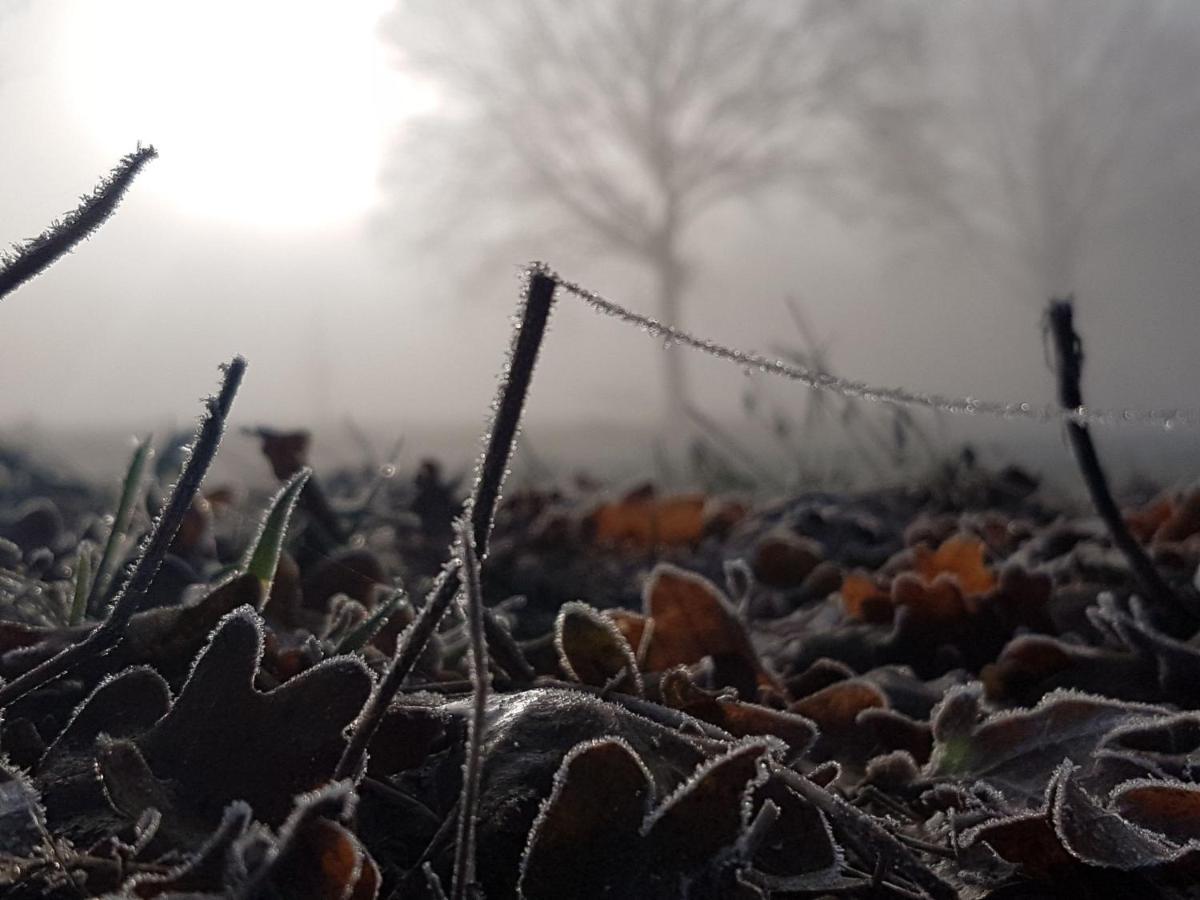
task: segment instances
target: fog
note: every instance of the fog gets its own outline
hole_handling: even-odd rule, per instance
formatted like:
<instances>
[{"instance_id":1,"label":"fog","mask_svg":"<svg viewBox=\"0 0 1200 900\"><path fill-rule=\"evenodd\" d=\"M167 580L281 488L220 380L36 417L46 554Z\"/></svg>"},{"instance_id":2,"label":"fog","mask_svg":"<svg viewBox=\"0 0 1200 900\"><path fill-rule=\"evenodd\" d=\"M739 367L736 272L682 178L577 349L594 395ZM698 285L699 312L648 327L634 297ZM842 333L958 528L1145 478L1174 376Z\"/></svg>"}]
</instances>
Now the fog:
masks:
<instances>
[{"instance_id":1,"label":"fog","mask_svg":"<svg viewBox=\"0 0 1200 900\"><path fill-rule=\"evenodd\" d=\"M538 258L585 286L705 337L769 355L820 348L836 373L881 385L1006 401L1053 402L1040 322L1048 296L1073 292L1086 349L1085 398L1096 407L1196 408L1200 224L1200 6L1189 2L972 0L963 4L682 0L298 3L169 3L0 0L0 242L35 236L140 140L160 150L110 222L71 255L0 303L0 441L33 442L96 474L130 433L187 426L223 361L240 352L251 364L234 416L237 423L313 428L318 449L347 448L350 421L383 446L405 434L407 452L472 456L504 357L523 264ZM783 458L761 416L802 420L809 398L802 386L757 375L653 340L562 295L527 409L528 447L563 464L635 466L663 436L672 445L703 426L681 411L687 403L775 465ZM1050 467L1060 444L1056 427L915 417L947 454L963 439ZM1100 435L1125 460L1175 479L1193 471L1195 436L1125 429ZM245 441L226 451L234 460L254 458ZM838 441L836 415L820 439Z\"/></svg>"}]
</instances>

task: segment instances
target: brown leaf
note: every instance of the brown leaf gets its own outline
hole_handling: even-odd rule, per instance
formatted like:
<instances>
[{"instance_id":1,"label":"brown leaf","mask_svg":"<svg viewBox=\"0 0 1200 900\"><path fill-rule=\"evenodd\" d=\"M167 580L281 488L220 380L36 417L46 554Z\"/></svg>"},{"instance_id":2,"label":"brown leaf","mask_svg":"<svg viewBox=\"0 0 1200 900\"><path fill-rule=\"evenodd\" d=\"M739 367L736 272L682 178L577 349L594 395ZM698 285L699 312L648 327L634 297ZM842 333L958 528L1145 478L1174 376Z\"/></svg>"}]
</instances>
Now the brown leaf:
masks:
<instances>
[{"instance_id":1,"label":"brown leaf","mask_svg":"<svg viewBox=\"0 0 1200 900\"><path fill-rule=\"evenodd\" d=\"M664 704L715 725L737 737L771 735L785 741L793 754L799 754L808 749L816 738L817 728L813 722L797 714L776 710L754 703L748 703L703 690L694 684L683 667L677 667L664 674L660 684Z\"/></svg>"},{"instance_id":2,"label":"brown leaf","mask_svg":"<svg viewBox=\"0 0 1200 900\"><path fill-rule=\"evenodd\" d=\"M791 704L790 710L800 714L815 722L823 734L841 734L854 729L859 712L873 708L885 708L889 705L886 697L878 687L865 681L855 679L838 682L800 699Z\"/></svg>"},{"instance_id":3,"label":"brown leaf","mask_svg":"<svg viewBox=\"0 0 1200 900\"><path fill-rule=\"evenodd\" d=\"M774 748L764 739L745 739L725 754L701 765L692 777L647 817L642 827L642 834L653 847L652 858L666 858L685 871L703 866L723 849L732 845L746 825L747 805L744 801L746 792L760 777L759 761Z\"/></svg>"},{"instance_id":4,"label":"brown leaf","mask_svg":"<svg viewBox=\"0 0 1200 900\"><path fill-rule=\"evenodd\" d=\"M914 568L921 578L931 583L941 575L947 575L952 577L964 595L985 593L995 587L995 578L984 562L985 546L981 540L970 535L958 534L947 538L934 552L926 545L919 545L914 548Z\"/></svg>"},{"instance_id":5,"label":"brown leaf","mask_svg":"<svg viewBox=\"0 0 1200 900\"><path fill-rule=\"evenodd\" d=\"M1159 866L1179 860L1188 850L1151 831L1136 826L1114 811L1102 806L1078 784L1074 776L1077 767L1066 761L1057 770L1049 792L1053 798L1050 806L1052 818L1058 838L1071 854L1086 865L1129 871Z\"/></svg>"},{"instance_id":6,"label":"brown leaf","mask_svg":"<svg viewBox=\"0 0 1200 900\"><path fill-rule=\"evenodd\" d=\"M797 535L790 531L777 530L766 535L758 541L753 553L752 567L756 580L769 587L785 589L798 587L822 560L824 555L820 544L808 538Z\"/></svg>"},{"instance_id":7,"label":"brown leaf","mask_svg":"<svg viewBox=\"0 0 1200 900\"><path fill-rule=\"evenodd\" d=\"M558 652L560 664L568 676L581 683L602 687L612 684L616 690L638 696L643 694L642 680L632 648L611 618L602 615L589 605L579 602L568 602L560 608L555 624L555 645Z\"/></svg>"},{"instance_id":8,"label":"brown leaf","mask_svg":"<svg viewBox=\"0 0 1200 900\"><path fill-rule=\"evenodd\" d=\"M691 665L710 655L719 670L729 674L721 683L735 686L743 696L754 697L756 687L782 691L781 685L762 665L740 620L719 589L704 577L667 564L658 564L648 577L643 592L643 613L654 620L644 663L645 671L664 671L678 665Z\"/></svg>"},{"instance_id":9,"label":"brown leaf","mask_svg":"<svg viewBox=\"0 0 1200 900\"><path fill-rule=\"evenodd\" d=\"M870 576L859 571L847 575L843 581L839 591L844 611L848 617L860 621L887 625L892 619L894 611L889 593L878 586Z\"/></svg>"},{"instance_id":10,"label":"brown leaf","mask_svg":"<svg viewBox=\"0 0 1200 900\"><path fill-rule=\"evenodd\" d=\"M893 580L891 587L891 601L894 607L908 607L916 621L941 624L959 623L967 617L967 610L961 589L955 577L943 573L928 581L909 573L902 573Z\"/></svg>"},{"instance_id":11,"label":"brown leaf","mask_svg":"<svg viewBox=\"0 0 1200 900\"><path fill-rule=\"evenodd\" d=\"M307 431L279 432L264 428L257 428L256 433L261 440L261 449L271 465L275 477L281 481L286 481L302 468L308 465L308 453L312 435Z\"/></svg>"},{"instance_id":12,"label":"brown leaf","mask_svg":"<svg viewBox=\"0 0 1200 900\"><path fill-rule=\"evenodd\" d=\"M601 505L587 517L587 522L596 541L600 543L630 544L639 549L649 549L659 546L697 543L704 534L706 497L701 494L688 494L663 498L637 495L615 502Z\"/></svg>"},{"instance_id":13,"label":"brown leaf","mask_svg":"<svg viewBox=\"0 0 1200 900\"><path fill-rule=\"evenodd\" d=\"M1126 513L1124 517L1126 525L1134 536L1142 543L1149 543L1153 538L1155 534L1175 513L1175 503L1169 494L1161 494L1145 505L1135 510Z\"/></svg>"},{"instance_id":14,"label":"brown leaf","mask_svg":"<svg viewBox=\"0 0 1200 900\"><path fill-rule=\"evenodd\" d=\"M644 765L629 745L616 737L581 743L568 752L554 778L554 787L540 808L521 861L518 893L529 900L621 896L633 887L628 866L637 849L639 827L649 810L652 799L652 781Z\"/></svg>"},{"instance_id":15,"label":"brown leaf","mask_svg":"<svg viewBox=\"0 0 1200 900\"><path fill-rule=\"evenodd\" d=\"M940 724L936 713L934 724L935 745L927 773L933 776L954 776L980 779L999 789L1012 799L1030 801L1043 793L1043 788L1063 758L1084 764L1113 728L1133 718L1160 716L1165 712L1162 708L1136 705L1071 691L1057 690L1047 694L1034 709L997 713L968 730L961 725L952 729ZM961 691L951 693L947 700L960 695Z\"/></svg>"},{"instance_id":16,"label":"brown leaf","mask_svg":"<svg viewBox=\"0 0 1200 900\"><path fill-rule=\"evenodd\" d=\"M1128 821L1158 833L1175 842L1183 844L1200 841L1200 785L1178 781L1140 779L1120 785L1113 793L1110 801L1112 808Z\"/></svg>"},{"instance_id":17,"label":"brown leaf","mask_svg":"<svg viewBox=\"0 0 1200 900\"><path fill-rule=\"evenodd\" d=\"M1200 489L1190 491L1177 503L1173 503L1169 516L1154 533L1153 539L1155 543L1181 541L1200 531Z\"/></svg>"}]
</instances>

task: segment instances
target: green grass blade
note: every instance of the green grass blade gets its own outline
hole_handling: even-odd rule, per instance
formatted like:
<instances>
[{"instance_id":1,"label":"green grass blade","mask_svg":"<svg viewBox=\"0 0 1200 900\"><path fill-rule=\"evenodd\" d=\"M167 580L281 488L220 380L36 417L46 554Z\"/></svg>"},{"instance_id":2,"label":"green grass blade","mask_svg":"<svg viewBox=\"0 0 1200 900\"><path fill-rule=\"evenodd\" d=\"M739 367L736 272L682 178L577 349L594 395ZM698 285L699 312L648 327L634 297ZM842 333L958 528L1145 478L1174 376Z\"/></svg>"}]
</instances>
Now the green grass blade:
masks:
<instances>
[{"instance_id":1,"label":"green grass blade","mask_svg":"<svg viewBox=\"0 0 1200 900\"><path fill-rule=\"evenodd\" d=\"M99 605L107 594L118 563L118 557L124 545L145 472L153 453L149 434L137 444L126 473L116 513L85 606L85 610L97 615Z\"/></svg>"},{"instance_id":2,"label":"green grass blade","mask_svg":"<svg viewBox=\"0 0 1200 900\"><path fill-rule=\"evenodd\" d=\"M386 624L390 618L407 598L404 589L397 588L381 601L370 616L343 637L336 647L336 654L347 654L356 652L364 647Z\"/></svg>"},{"instance_id":3,"label":"green grass blade","mask_svg":"<svg viewBox=\"0 0 1200 900\"><path fill-rule=\"evenodd\" d=\"M257 577L263 586L261 604L265 605L275 573L289 521L304 486L310 477L312 470L306 467L296 472L276 495L249 550L244 559L242 570Z\"/></svg>"},{"instance_id":4,"label":"green grass blade","mask_svg":"<svg viewBox=\"0 0 1200 900\"><path fill-rule=\"evenodd\" d=\"M91 567L93 548L91 542L85 542L80 545L75 569L74 590L73 598L68 620L68 624L72 626L78 625L83 621L86 610L91 578Z\"/></svg>"}]
</instances>

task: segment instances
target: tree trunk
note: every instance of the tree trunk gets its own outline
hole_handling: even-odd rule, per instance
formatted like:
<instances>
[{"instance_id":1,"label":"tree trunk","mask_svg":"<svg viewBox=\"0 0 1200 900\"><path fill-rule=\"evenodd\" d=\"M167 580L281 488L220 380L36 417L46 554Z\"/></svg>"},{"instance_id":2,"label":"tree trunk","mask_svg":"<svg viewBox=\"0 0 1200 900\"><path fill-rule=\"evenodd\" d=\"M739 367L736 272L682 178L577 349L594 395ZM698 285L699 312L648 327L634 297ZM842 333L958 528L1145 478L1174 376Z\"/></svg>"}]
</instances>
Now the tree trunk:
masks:
<instances>
[{"instance_id":1,"label":"tree trunk","mask_svg":"<svg viewBox=\"0 0 1200 900\"><path fill-rule=\"evenodd\" d=\"M686 409L690 402L683 348L672 344L662 349L662 364L664 419L670 437L679 437L688 421ZM664 324L674 327L681 327L681 313L684 282L682 267L674 253L659 255L653 261L657 280L658 302L658 317Z\"/></svg>"}]
</instances>

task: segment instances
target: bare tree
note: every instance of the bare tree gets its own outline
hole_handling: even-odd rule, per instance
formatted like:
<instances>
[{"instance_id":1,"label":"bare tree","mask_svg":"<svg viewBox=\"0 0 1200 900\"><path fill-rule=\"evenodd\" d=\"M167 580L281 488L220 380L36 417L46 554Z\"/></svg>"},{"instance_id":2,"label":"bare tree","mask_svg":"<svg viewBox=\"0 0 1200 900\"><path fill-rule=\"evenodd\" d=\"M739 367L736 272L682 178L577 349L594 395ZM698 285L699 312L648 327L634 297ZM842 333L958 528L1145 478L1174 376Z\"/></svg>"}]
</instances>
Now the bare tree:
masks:
<instances>
[{"instance_id":1,"label":"bare tree","mask_svg":"<svg viewBox=\"0 0 1200 900\"><path fill-rule=\"evenodd\" d=\"M442 0L401 0L383 27L409 73L436 85L444 102L394 153L389 179L401 215L441 241L467 230L503 239L517 233L553 238L548 246L561 247L564 233L581 245L628 259L654 278L658 318L681 325L685 294L696 267L686 248L701 222L717 207L786 186L810 197L877 208L882 194L932 193L931 156L921 148L920 104L910 87L921 57L921 27L907 6L848 0ZM670 415L679 417L688 400L682 357L675 351L663 353L665 397ZM427 202L412 199L423 184Z\"/></svg>"},{"instance_id":2,"label":"bare tree","mask_svg":"<svg viewBox=\"0 0 1200 900\"><path fill-rule=\"evenodd\" d=\"M954 149L961 176L959 206L994 264L1037 304L1075 290L1088 243L1098 227L1112 225L1121 215L1196 177L1198 168L1194 149L1200 134L1200 5L1170 0L978 0L951 8L939 45L957 46L948 82L964 87L955 99L946 144Z\"/></svg>"}]
</instances>

